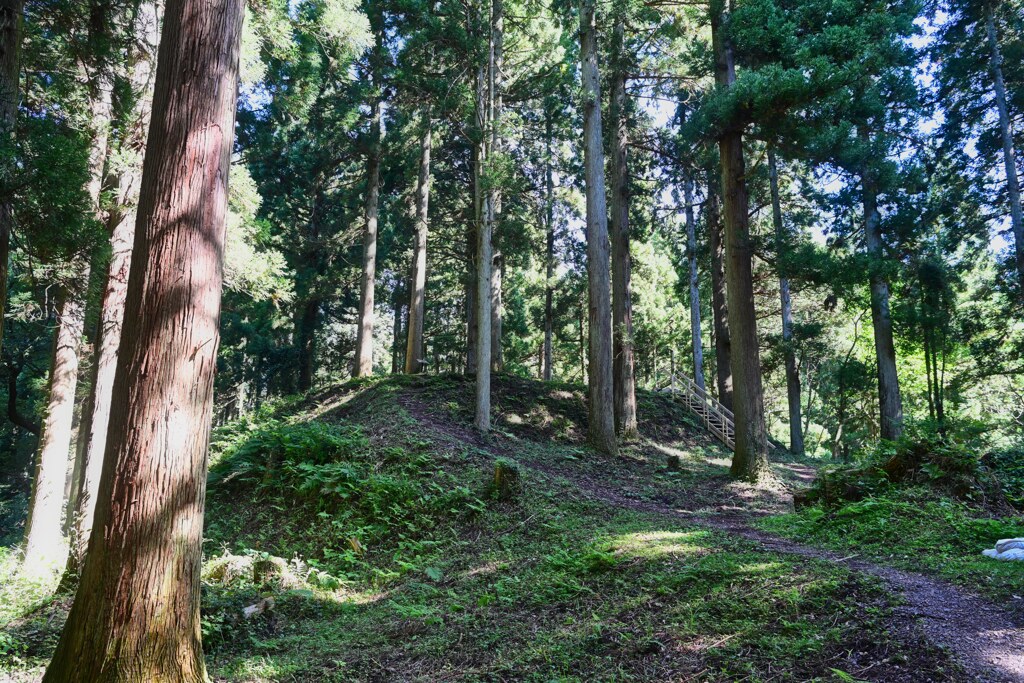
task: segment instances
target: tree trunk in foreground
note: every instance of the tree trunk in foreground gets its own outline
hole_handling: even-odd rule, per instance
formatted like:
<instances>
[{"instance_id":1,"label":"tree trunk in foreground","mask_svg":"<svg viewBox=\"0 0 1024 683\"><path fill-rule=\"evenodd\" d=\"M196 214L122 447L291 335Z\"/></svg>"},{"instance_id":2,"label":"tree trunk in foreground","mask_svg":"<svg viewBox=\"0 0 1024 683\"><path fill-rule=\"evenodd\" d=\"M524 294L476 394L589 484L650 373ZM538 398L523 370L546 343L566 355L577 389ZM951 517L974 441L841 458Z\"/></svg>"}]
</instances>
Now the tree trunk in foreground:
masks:
<instances>
[{"instance_id":1,"label":"tree trunk in foreground","mask_svg":"<svg viewBox=\"0 0 1024 683\"><path fill-rule=\"evenodd\" d=\"M781 274L783 268L784 252L787 241L781 208L778 178L777 160L773 148L768 147L768 161L771 199L777 248L775 253L779 263L780 279L779 277L782 324L782 335L785 369L787 384L788 412L790 437L790 452L797 455L804 454L804 442L801 418L801 391L799 370L793 345L793 319L789 280Z\"/></svg>"},{"instance_id":2,"label":"tree trunk in foreground","mask_svg":"<svg viewBox=\"0 0 1024 683\"><path fill-rule=\"evenodd\" d=\"M45 683L198 682L207 680L200 641L199 607L202 529L214 369L218 342L228 177L237 91L239 45L244 5L243 0L170 0L167 4L156 79L153 121L145 160L121 351L117 366L109 431L94 527L79 589L56 651L44 677Z\"/></svg>"},{"instance_id":3,"label":"tree trunk in foreground","mask_svg":"<svg viewBox=\"0 0 1024 683\"><path fill-rule=\"evenodd\" d=\"M412 266L405 372L410 374L419 373L425 369L423 340L425 305L425 295L427 260L427 242L429 226L429 203L432 132L429 108L424 115L424 129L421 140L421 151L416 196L416 230Z\"/></svg>"},{"instance_id":4,"label":"tree trunk in foreground","mask_svg":"<svg viewBox=\"0 0 1024 683\"><path fill-rule=\"evenodd\" d=\"M689 290L692 350L694 381L701 389L705 388L699 283L699 274L697 264L696 222L693 209L694 197L693 181L688 171L684 183L685 214L687 234L687 251L689 271Z\"/></svg>"},{"instance_id":5,"label":"tree trunk in foreground","mask_svg":"<svg viewBox=\"0 0 1024 683\"><path fill-rule=\"evenodd\" d=\"M626 106L627 102L624 56L624 19L619 11L614 28L613 49L616 62L611 84L611 109L610 114L612 130L611 155L611 223L613 338L614 364L613 372L615 421L618 434L624 439L633 439L639 436L637 417L631 293L631 266L629 208L630 203Z\"/></svg>"},{"instance_id":6,"label":"tree trunk in foreground","mask_svg":"<svg viewBox=\"0 0 1024 683\"><path fill-rule=\"evenodd\" d=\"M726 409L732 410L732 396L731 343L728 322L728 311L724 261L725 253L719 202L719 188L722 180L717 172L709 172L706 214L706 221L710 244L711 256L712 316L715 343L716 372L718 399Z\"/></svg>"},{"instance_id":7,"label":"tree trunk in foreground","mask_svg":"<svg viewBox=\"0 0 1024 683\"><path fill-rule=\"evenodd\" d=\"M733 477L754 482L769 473L764 405L755 309L752 267L753 251L749 229L749 208L741 128L734 123L725 129L719 140L721 162L725 231L726 275L730 337L732 344L732 371L734 379L733 409L735 416L735 450L731 469ZM714 0L712 7L712 29L716 66L716 80L720 88L731 88L735 80L735 68L731 46L726 36L725 15L721 0Z\"/></svg>"},{"instance_id":8,"label":"tree trunk in foreground","mask_svg":"<svg viewBox=\"0 0 1024 683\"><path fill-rule=\"evenodd\" d=\"M590 335L589 354L589 440L593 447L602 453L615 454L617 450L615 427L613 371L613 339L610 294L609 249L605 187L600 85L594 0L581 0L581 19L580 32L582 65L584 129L584 159L586 190L587 257Z\"/></svg>"},{"instance_id":9,"label":"tree trunk in foreground","mask_svg":"<svg viewBox=\"0 0 1024 683\"><path fill-rule=\"evenodd\" d=\"M132 56L130 81L136 104L130 118L132 136L121 143L120 155L138 155L138 163L128 163L112 183L116 190L116 200L107 218L111 251L97 328L89 399L86 403L88 414L83 418L80 437L81 472L73 512L71 542L68 570L77 573L83 561L92 526L108 426L114 379L120 343L136 218L135 212L142 172L142 160L152 109L152 92L161 13L159 2L146 2L139 7L135 29L137 54Z\"/></svg>"},{"instance_id":10,"label":"tree trunk in foreground","mask_svg":"<svg viewBox=\"0 0 1024 683\"><path fill-rule=\"evenodd\" d=\"M364 216L364 240L360 303L357 319L356 341L352 373L353 378L373 375L373 352L375 313L375 291L380 173L381 102L377 98L372 105L370 150L367 159L367 185Z\"/></svg>"},{"instance_id":11,"label":"tree trunk in foreground","mask_svg":"<svg viewBox=\"0 0 1024 683\"><path fill-rule=\"evenodd\" d=\"M865 244L869 259L872 320L876 353L881 435L884 439L897 440L903 432L903 410L896 363L896 356L890 307L890 295L889 284L883 271L884 256L879 213L877 206L877 188L873 173L866 168L862 175L863 204L865 217ZM866 139L866 134L861 133L862 139Z\"/></svg>"},{"instance_id":12,"label":"tree trunk in foreground","mask_svg":"<svg viewBox=\"0 0 1024 683\"><path fill-rule=\"evenodd\" d=\"M66 291L60 294L52 355L47 411L42 425L36 458L35 474L25 531L23 572L30 575L38 575L54 567L52 563L63 560L64 545L62 519L64 508L65 483L71 439L79 364L78 352L84 325L83 301Z\"/></svg>"},{"instance_id":13,"label":"tree trunk in foreground","mask_svg":"<svg viewBox=\"0 0 1024 683\"><path fill-rule=\"evenodd\" d=\"M6 141L14 138L20 91L19 84L24 0L0 0L0 137ZM10 238L13 221L13 204L8 200L0 202L0 346L3 342L9 266ZM17 172L12 158L1 158L0 163L0 184L11 183Z\"/></svg>"},{"instance_id":14,"label":"tree trunk in foreground","mask_svg":"<svg viewBox=\"0 0 1024 683\"><path fill-rule=\"evenodd\" d=\"M994 2L987 2L985 12L986 30L990 53L990 58L1002 145L1012 228L1014 234L1016 263L1019 284L1024 290L1024 216L1022 212L1020 189L1014 150L1012 125L1008 110L1007 97L1002 68L1002 58L997 35L993 7Z\"/></svg>"}]
</instances>

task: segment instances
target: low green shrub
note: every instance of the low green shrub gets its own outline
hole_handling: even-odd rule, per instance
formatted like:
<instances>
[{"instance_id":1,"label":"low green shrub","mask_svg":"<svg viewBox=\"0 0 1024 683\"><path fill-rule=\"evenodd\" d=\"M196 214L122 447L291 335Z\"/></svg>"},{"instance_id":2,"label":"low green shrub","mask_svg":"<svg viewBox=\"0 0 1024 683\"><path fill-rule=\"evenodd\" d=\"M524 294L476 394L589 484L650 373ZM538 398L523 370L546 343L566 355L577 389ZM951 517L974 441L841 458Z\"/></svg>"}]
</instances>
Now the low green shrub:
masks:
<instances>
[{"instance_id":1,"label":"low green shrub","mask_svg":"<svg viewBox=\"0 0 1024 683\"><path fill-rule=\"evenodd\" d=\"M211 521L208 536L215 542L229 539L237 547L240 541L254 547L270 547L283 558L298 553L314 567L340 575L369 573L384 581L420 567L418 558L431 547L430 537L464 516L483 510L483 504L471 490L444 470L430 454L397 447L374 447L359 427L344 423L313 422L287 423L271 418L259 425L231 426L215 440L216 464L210 471ZM289 509L289 524L282 528L264 528L258 520L269 519L267 509ZM250 504L238 510L239 500L250 500Z\"/></svg>"}]
</instances>

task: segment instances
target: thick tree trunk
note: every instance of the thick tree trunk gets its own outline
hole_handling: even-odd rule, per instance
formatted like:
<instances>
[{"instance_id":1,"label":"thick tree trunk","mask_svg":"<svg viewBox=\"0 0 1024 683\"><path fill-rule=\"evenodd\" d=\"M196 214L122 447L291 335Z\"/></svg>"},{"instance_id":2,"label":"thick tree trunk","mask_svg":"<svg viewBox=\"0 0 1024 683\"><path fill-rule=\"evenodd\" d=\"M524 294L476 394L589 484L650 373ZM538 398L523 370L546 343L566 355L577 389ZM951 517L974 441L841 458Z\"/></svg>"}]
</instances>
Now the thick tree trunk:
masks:
<instances>
[{"instance_id":1,"label":"thick tree trunk","mask_svg":"<svg viewBox=\"0 0 1024 683\"><path fill-rule=\"evenodd\" d=\"M20 98L20 59L24 0L0 0L0 135L5 141L14 138L18 106ZM13 220L13 206L10 200L0 201L0 346L3 342L7 292L11 232ZM0 185L11 183L18 172L12 157L0 158Z\"/></svg>"},{"instance_id":2,"label":"thick tree trunk","mask_svg":"<svg viewBox=\"0 0 1024 683\"><path fill-rule=\"evenodd\" d=\"M626 78L624 56L624 17L619 11L613 33L613 52L616 63L611 82L610 114L612 130L610 170L612 175L610 194L611 260L614 361L613 375L615 420L617 432L624 439L633 439L639 436L637 417L631 291L631 267L629 214L630 198L628 158L627 154L628 136Z\"/></svg>"},{"instance_id":3,"label":"thick tree trunk","mask_svg":"<svg viewBox=\"0 0 1024 683\"><path fill-rule=\"evenodd\" d=\"M545 129L546 156L545 163L545 202L546 248L545 262L546 266L543 359L543 379L551 382L553 374L553 293L555 262L554 190L552 145L553 131L552 116L550 110L546 112Z\"/></svg>"},{"instance_id":4,"label":"thick tree trunk","mask_svg":"<svg viewBox=\"0 0 1024 683\"><path fill-rule=\"evenodd\" d=\"M427 244L429 225L429 205L432 132L429 108L424 115L424 130L421 137L419 170L416 194L416 231L412 262L412 267L405 372L410 374L419 373L425 370L423 337L424 325L427 258Z\"/></svg>"},{"instance_id":5,"label":"thick tree trunk","mask_svg":"<svg viewBox=\"0 0 1024 683\"><path fill-rule=\"evenodd\" d=\"M880 426L882 439L897 440L902 433L903 425L903 410L896 363L896 356L890 307L890 295L889 284L884 273L884 250L880 224L880 216L877 206L877 187L872 171L866 168L862 175L862 197L865 219L865 245L870 261L870 282L872 318L876 356L880 414ZM865 141L868 137L862 131L861 136Z\"/></svg>"},{"instance_id":6,"label":"thick tree trunk","mask_svg":"<svg viewBox=\"0 0 1024 683\"><path fill-rule=\"evenodd\" d=\"M367 184L364 213L364 236L360 301L357 319L356 340L352 371L353 377L369 376L373 374L373 354L375 311L375 286L377 251L381 142L382 106L379 98L375 98L371 105L372 109L370 146L367 157Z\"/></svg>"},{"instance_id":7,"label":"thick tree trunk","mask_svg":"<svg viewBox=\"0 0 1024 683\"><path fill-rule=\"evenodd\" d=\"M146 2L139 7L134 28L136 53L130 55L130 83L136 104L127 123L133 134L121 142L118 152L123 157L138 155L138 163L128 163L110 183L115 188L115 201L107 217L111 250L95 338L89 397L82 423L79 442L80 475L73 507L68 509L73 522L68 570L77 573L83 559L91 531L107 433L114 378L120 342L136 217L135 212L142 172L142 158L152 110L152 91L161 16L160 2Z\"/></svg>"},{"instance_id":8,"label":"thick tree trunk","mask_svg":"<svg viewBox=\"0 0 1024 683\"><path fill-rule=\"evenodd\" d=\"M733 409L735 416L735 451L731 470L734 477L755 481L768 474L767 441L752 272L753 251L749 229L749 203L742 140L742 128L733 122L723 132L719 140L722 174L725 233L726 277L734 384ZM725 18L721 0L714 0L712 7L712 29L716 66L716 80L720 88L731 88L735 79L735 69L732 51L723 22Z\"/></svg>"},{"instance_id":9,"label":"thick tree trunk","mask_svg":"<svg viewBox=\"0 0 1024 683\"><path fill-rule=\"evenodd\" d=\"M715 348L717 388L719 400L728 410L732 410L732 396L733 388L731 362L731 345L728 321L727 291L724 265L725 255L723 231L719 205L719 191L721 179L717 171L708 172L708 188L706 210L706 221L710 245L711 261L712 313Z\"/></svg>"},{"instance_id":10,"label":"thick tree trunk","mask_svg":"<svg viewBox=\"0 0 1024 683\"><path fill-rule=\"evenodd\" d=\"M84 325L83 302L69 292L62 292L60 296L52 355L47 410L42 426L36 458L35 473L24 540L24 573L36 575L53 568L53 563L63 560L64 545L62 519L64 508L65 481L70 450L79 364L78 352Z\"/></svg>"},{"instance_id":11,"label":"thick tree trunk","mask_svg":"<svg viewBox=\"0 0 1024 683\"><path fill-rule=\"evenodd\" d=\"M787 239L781 208L776 155L773 148L769 147L767 152L774 227L777 247L776 254L779 264L779 276L782 325L782 337L787 388L788 410L790 437L790 450L793 454L800 455L804 454L804 442L801 418L801 391L799 371L793 341L793 318L789 279L782 274L784 255Z\"/></svg>"},{"instance_id":12,"label":"thick tree trunk","mask_svg":"<svg viewBox=\"0 0 1024 683\"><path fill-rule=\"evenodd\" d=\"M1010 205L1011 225L1015 240L1016 266L1020 285L1024 290L1024 216L1022 210L1020 188L1016 165L1012 125L1008 112L1007 97L1002 68L1002 58L994 19L993 2L987 2L985 12L986 30L990 53L990 57L1002 144L1008 196Z\"/></svg>"},{"instance_id":13,"label":"thick tree trunk","mask_svg":"<svg viewBox=\"0 0 1024 683\"><path fill-rule=\"evenodd\" d=\"M694 381L701 389L705 388L699 283L699 274L697 264L696 222L693 209L694 199L694 191L692 178L688 171L684 181L685 214L687 234L687 251L689 271L689 288L692 352Z\"/></svg>"},{"instance_id":14,"label":"thick tree trunk","mask_svg":"<svg viewBox=\"0 0 1024 683\"><path fill-rule=\"evenodd\" d=\"M589 442L600 452L614 455L617 451L615 428L613 370L613 338L610 293L609 252L610 248L608 235L600 86L595 11L595 0L581 0L580 29L583 90L584 140L584 159L586 190L587 254L590 337L589 350Z\"/></svg>"},{"instance_id":15,"label":"thick tree trunk","mask_svg":"<svg viewBox=\"0 0 1024 683\"><path fill-rule=\"evenodd\" d=\"M206 675L200 639L199 609L202 526L213 382L218 339L229 168L237 90L239 46L244 4L241 0L170 0L167 4L156 82L153 118L146 155L124 329L94 528L79 590L44 682L205 681Z\"/></svg>"}]
</instances>

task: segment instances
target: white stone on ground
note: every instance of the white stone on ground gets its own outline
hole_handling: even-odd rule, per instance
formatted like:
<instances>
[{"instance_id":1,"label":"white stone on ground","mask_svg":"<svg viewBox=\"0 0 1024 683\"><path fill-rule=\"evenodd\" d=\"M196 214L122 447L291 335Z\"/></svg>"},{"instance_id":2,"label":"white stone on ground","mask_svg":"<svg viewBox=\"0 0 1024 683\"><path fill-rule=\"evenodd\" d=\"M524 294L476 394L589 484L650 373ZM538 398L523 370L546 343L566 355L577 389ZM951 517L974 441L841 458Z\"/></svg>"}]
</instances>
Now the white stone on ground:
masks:
<instances>
[{"instance_id":1,"label":"white stone on ground","mask_svg":"<svg viewBox=\"0 0 1024 683\"><path fill-rule=\"evenodd\" d=\"M984 550L982 554L993 559L1009 561L1024 561L1024 538L1015 538L1011 539L1003 539L998 541L995 548Z\"/></svg>"}]
</instances>

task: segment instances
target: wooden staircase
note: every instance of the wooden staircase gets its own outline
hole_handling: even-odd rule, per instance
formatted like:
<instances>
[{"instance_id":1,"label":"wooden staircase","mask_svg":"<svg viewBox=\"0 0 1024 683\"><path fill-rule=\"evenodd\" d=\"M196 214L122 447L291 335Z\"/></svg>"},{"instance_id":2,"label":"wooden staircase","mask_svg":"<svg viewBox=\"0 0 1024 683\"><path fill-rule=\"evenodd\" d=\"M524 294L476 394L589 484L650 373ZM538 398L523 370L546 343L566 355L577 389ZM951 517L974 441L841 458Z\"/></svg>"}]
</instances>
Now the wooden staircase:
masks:
<instances>
[{"instance_id":1,"label":"wooden staircase","mask_svg":"<svg viewBox=\"0 0 1024 683\"><path fill-rule=\"evenodd\" d=\"M671 376L669 384L660 391L670 393L700 419L706 428L711 433L731 450L735 450L735 429L734 414L689 377L678 373Z\"/></svg>"}]
</instances>

